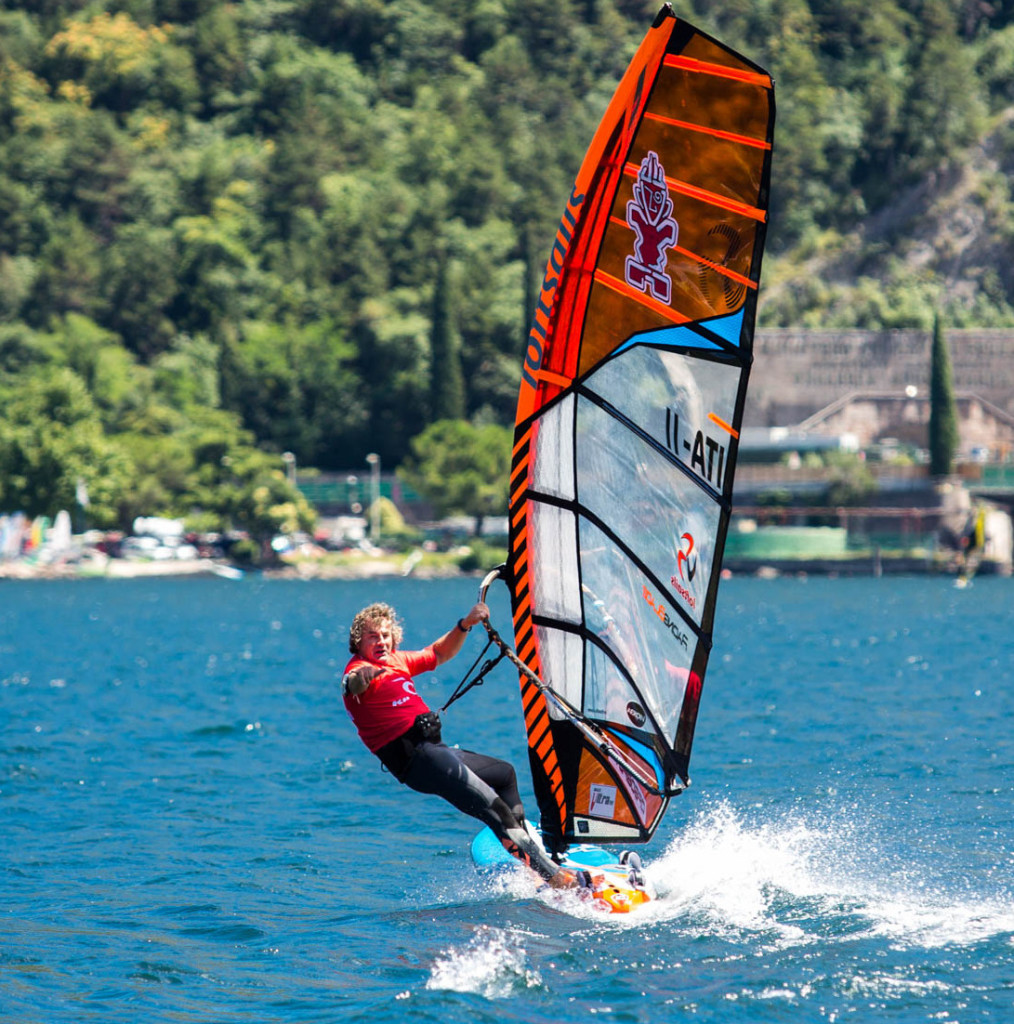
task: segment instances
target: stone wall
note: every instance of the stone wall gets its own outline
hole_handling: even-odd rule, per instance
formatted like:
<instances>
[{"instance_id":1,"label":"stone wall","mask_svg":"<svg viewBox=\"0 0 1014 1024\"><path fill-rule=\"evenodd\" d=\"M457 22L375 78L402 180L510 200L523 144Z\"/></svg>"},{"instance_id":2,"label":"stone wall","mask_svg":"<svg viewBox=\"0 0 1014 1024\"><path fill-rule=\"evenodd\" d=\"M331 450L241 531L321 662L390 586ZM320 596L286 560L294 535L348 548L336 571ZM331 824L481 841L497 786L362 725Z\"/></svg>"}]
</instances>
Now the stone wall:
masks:
<instances>
[{"instance_id":1,"label":"stone wall","mask_svg":"<svg viewBox=\"0 0 1014 1024\"><path fill-rule=\"evenodd\" d=\"M835 403L806 422L807 429L816 433L833 435L853 434L863 449L889 436L908 446L925 447L927 443L930 406L928 397L890 396L856 392L851 400ZM955 402L959 425L959 456L970 457L975 449L985 449L994 457L1002 457L1014 450L1014 417L982 401L976 396L958 394Z\"/></svg>"},{"instance_id":2,"label":"stone wall","mask_svg":"<svg viewBox=\"0 0 1014 1024\"><path fill-rule=\"evenodd\" d=\"M895 392L899 397L914 388L916 397L927 397L930 372L931 332L911 330L882 331L767 329L756 331L754 359L745 414L746 426L791 426L799 423L836 401L856 392ZM947 330L956 393L974 393L1008 414L1014 415L1014 329L982 330Z\"/></svg>"}]
</instances>

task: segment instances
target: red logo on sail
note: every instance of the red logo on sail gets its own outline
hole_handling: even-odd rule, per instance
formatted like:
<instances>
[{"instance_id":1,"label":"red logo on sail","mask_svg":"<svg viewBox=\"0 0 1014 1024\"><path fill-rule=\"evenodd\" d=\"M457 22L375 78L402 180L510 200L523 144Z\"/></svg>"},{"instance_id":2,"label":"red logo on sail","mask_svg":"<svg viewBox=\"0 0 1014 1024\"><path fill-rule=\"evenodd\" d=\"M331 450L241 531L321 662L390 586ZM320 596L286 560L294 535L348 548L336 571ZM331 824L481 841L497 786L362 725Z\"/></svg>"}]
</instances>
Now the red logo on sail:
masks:
<instances>
[{"instance_id":1,"label":"red logo on sail","mask_svg":"<svg viewBox=\"0 0 1014 1024\"><path fill-rule=\"evenodd\" d=\"M697 559L690 560L690 556L693 552L695 544L692 534L685 532L681 538L681 548L677 557L677 567L680 577L688 583L692 582L696 573L697 565Z\"/></svg>"},{"instance_id":2,"label":"red logo on sail","mask_svg":"<svg viewBox=\"0 0 1014 1024\"><path fill-rule=\"evenodd\" d=\"M677 557L677 575L673 575L670 580L677 592L688 604L691 608L695 608L696 603L688 588L693 581L696 574L698 561L695 556L692 561L690 557L694 550L695 543L692 534L685 532L681 538L681 545ZM686 581L686 587L681 581Z\"/></svg>"},{"instance_id":3,"label":"red logo on sail","mask_svg":"<svg viewBox=\"0 0 1014 1024\"><path fill-rule=\"evenodd\" d=\"M670 302L673 282L665 270L667 262L667 250L675 245L678 235L678 225L671 215L673 208L663 168L656 153L650 150L640 166L633 190L633 199L628 201L626 211L627 222L636 235L634 254L625 259L625 278L627 283L666 304Z\"/></svg>"}]
</instances>

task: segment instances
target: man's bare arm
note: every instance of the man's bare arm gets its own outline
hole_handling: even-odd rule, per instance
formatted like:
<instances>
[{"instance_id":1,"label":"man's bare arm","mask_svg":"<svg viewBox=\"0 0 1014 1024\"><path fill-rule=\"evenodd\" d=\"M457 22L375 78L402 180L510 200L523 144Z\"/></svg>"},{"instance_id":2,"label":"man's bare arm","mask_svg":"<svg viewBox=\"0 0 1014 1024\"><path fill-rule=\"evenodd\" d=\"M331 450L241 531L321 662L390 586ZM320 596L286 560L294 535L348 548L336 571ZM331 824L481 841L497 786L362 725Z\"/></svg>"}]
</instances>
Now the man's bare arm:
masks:
<instances>
[{"instance_id":1,"label":"man's bare arm","mask_svg":"<svg viewBox=\"0 0 1014 1024\"><path fill-rule=\"evenodd\" d=\"M456 626L432 644L437 660L438 665L446 662L460 651L464 643L467 633L473 625L489 618L489 609L484 603L480 602L475 604Z\"/></svg>"}]
</instances>

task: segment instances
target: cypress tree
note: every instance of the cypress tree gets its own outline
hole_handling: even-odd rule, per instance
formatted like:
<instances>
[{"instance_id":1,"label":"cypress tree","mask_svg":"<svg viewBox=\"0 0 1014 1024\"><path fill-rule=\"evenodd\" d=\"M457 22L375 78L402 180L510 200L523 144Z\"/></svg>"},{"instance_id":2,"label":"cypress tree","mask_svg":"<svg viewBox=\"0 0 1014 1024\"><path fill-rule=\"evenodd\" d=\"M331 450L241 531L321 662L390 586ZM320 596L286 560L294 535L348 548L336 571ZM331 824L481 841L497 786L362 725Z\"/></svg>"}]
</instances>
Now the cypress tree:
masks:
<instances>
[{"instance_id":1,"label":"cypress tree","mask_svg":"<svg viewBox=\"0 0 1014 1024\"><path fill-rule=\"evenodd\" d=\"M955 452L958 444L957 416L949 351L940 315L937 313L934 318L933 338L931 356L929 433L928 440L930 460L930 474L936 476L946 476L952 472Z\"/></svg>"},{"instance_id":2,"label":"cypress tree","mask_svg":"<svg viewBox=\"0 0 1014 1024\"><path fill-rule=\"evenodd\" d=\"M431 355L430 380L431 421L450 419L463 419L465 415L465 389L461 362L460 345L454 325L453 305L448 277L447 259L440 258L437 267L437 277L434 288L430 339Z\"/></svg>"}]
</instances>

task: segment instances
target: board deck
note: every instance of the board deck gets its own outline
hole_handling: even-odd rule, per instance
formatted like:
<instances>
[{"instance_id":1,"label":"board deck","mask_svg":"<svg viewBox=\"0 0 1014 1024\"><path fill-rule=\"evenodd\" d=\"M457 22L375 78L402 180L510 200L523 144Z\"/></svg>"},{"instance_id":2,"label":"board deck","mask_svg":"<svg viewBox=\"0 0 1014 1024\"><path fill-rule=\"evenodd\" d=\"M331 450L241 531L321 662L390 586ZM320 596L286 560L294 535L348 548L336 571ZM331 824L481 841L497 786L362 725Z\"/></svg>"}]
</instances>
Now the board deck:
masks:
<instances>
[{"instance_id":1,"label":"board deck","mask_svg":"<svg viewBox=\"0 0 1014 1024\"><path fill-rule=\"evenodd\" d=\"M635 884L631 879L631 865L621 863L616 854L602 847L591 845L576 845L569 848L560 866L571 871L587 871L592 878L592 897L601 908L611 913L626 913L650 901L654 896L644 884ZM471 845L471 854L474 864L481 870L504 870L517 867L519 862L507 852L488 826L478 833Z\"/></svg>"}]
</instances>

